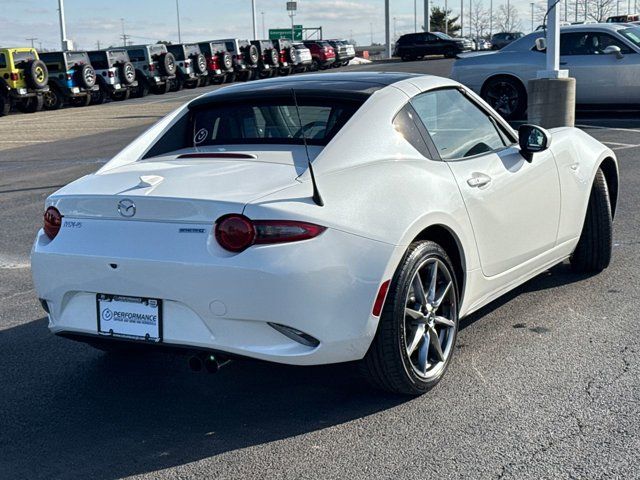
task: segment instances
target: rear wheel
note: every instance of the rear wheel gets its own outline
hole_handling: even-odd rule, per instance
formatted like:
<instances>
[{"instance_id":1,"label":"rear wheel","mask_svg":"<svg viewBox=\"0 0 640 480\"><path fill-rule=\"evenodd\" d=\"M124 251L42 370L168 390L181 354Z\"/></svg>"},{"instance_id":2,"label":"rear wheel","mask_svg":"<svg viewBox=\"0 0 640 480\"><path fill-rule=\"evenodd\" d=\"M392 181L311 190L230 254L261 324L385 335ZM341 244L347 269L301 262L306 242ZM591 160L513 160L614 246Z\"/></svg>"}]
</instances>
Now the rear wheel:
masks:
<instances>
[{"instance_id":1,"label":"rear wheel","mask_svg":"<svg viewBox=\"0 0 640 480\"><path fill-rule=\"evenodd\" d=\"M450 47L449 47L444 50L444 54L445 58L451 58L455 57L456 54L454 49Z\"/></svg>"},{"instance_id":2,"label":"rear wheel","mask_svg":"<svg viewBox=\"0 0 640 480\"><path fill-rule=\"evenodd\" d=\"M133 96L136 98L141 98L145 97L149 94L150 88L148 83L145 79L141 78L138 81L138 85L133 91Z\"/></svg>"},{"instance_id":3,"label":"rear wheel","mask_svg":"<svg viewBox=\"0 0 640 480\"><path fill-rule=\"evenodd\" d=\"M6 96L2 94L0 94L0 117L5 116L9 114L11 109L11 103L10 99Z\"/></svg>"},{"instance_id":4,"label":"rear wheel","mask_svg":"<svg viewBox=\"0 0 640 480\"><path fill-rule=\"evenodd\" d=\"M169 92L171 87L171 83L168 79L164 84L158 85L152 87L152 92L157 95L161 95L165 94Z\"/></svg>"},{"instance_id":5,"label":"rear wheel","mask_svg":"<svg viewBox=\"0 0 640 480\"><path fill-rule=\"evenodd\" d=\"M175 78L169 82L169 90L173 92L176 92L182 90L184 86L185 85L183 81L177 78Z\"/></svg>"},{"instance_id":6,"label":"rear wheel","mask_svg":"<svg viewBox=\"0 0 640 480\"><path fill-rule=\"evenodd\" d=\"M91 101L91 96L92 95L88 94L86 96L76 97L71 98L70 100L70 104L75 107L82 107L90 105Z\"/></svg>"},{"instance_id":7,"label":"rear wheel","mask_svg":"<svg viewBox=\"0 0 640 480\"><path fill-rule=\"evenodd\" d=\"M17 104L18 110L24 113L34 113L42 110L43 106L43 95L39 95L31 97L25 99L21 102Z\"/></svg>"},{"instance_id":8,"label":"rear wheel","mask_svg":"<svg viewBox=\"0 0 640 480\"><path fill-rule=\"evenodd\" d=\"M53 86L51 86L48 92L43 92L43 108L46 110L56 110L61 108L64 104L64 97L58 89Z\"/></svg>"},{"instance_id":9,"label":"rear wheel","mask_svg":"<svg viewBox=\"0 0 640 480\"><path fill-rule=\"evenodd\" d=\"M612 254L613 223L610 197L607 182L602 170L598 168L590 195L587 211L581 236L577 246L571 258L572 269L576 272L583 273L597 273L608 267Z\"/></svg>"},{"instance_id":10,"label":"rear wheel","mask_svg":"<svg viewBox=\"0 0 640 480\"><path fill-rule=\"evenodd\" d=\"M527 102L527 95L523 85L518 80L508 77L498 77L489 80L482 90L482 98L490 104L501 116L507 120L514 120L522 118L526 110Z\"/></svg>"},{"instance_id":11,"label":"rear wheel","mask_svg":"<svg viewBox=\"0 0 640 480\"><path fill-rule=\"evenodd\" d=\"M113 92L111 95L111 99L114 101L125 101L129 99L131 94L129 89L125 89L117 92Z\"/></svg>"},{"instance_id":12,"label":"rear wheel","mask_svg":"<svg viewBox=\"0 0 640 480\"><path fill-rule=\"evenodd\" d=\"M361 365L364 375L377 387L402 394L419 395L434 387L444 375L452 357L458 328L458 305L457 288L453 267L445 251L437 244L431 241L421 241L411 244L393 277L378 326L378 331Z\"/></svg>"},{"instance_id":13,"label":"rear wheel","mask_svg":"<svg viewBox=\"0 0 640 480\"><path fill-rule=\"evenodd\" d=\"M104 103L106 99L106 93L102 86L97 90L92 91L90 97L91 97L91 101L90 101L92 105L100 105Z\"/></svg>"}]
</instances>

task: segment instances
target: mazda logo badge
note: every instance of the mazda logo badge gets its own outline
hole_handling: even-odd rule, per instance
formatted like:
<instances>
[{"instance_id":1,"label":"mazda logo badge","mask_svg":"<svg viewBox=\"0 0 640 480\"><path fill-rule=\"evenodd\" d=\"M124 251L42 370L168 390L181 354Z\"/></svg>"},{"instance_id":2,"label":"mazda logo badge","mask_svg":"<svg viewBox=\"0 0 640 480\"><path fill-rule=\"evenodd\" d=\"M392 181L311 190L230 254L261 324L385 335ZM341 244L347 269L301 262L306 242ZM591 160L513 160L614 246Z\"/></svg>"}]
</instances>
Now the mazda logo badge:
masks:
<instances>
[{"instance_id":1,"label":"mazda logo badge","mask_svg":"<svg viewBox=\"0 0 640 480\"><path fill-rule=\"evenodd\" d=\"M129 218L134 216L136 212L136 207L133 201L128 199L124 199L120 201L119 200L117 209L121 216Z\"/></svg>"}]
</instances>

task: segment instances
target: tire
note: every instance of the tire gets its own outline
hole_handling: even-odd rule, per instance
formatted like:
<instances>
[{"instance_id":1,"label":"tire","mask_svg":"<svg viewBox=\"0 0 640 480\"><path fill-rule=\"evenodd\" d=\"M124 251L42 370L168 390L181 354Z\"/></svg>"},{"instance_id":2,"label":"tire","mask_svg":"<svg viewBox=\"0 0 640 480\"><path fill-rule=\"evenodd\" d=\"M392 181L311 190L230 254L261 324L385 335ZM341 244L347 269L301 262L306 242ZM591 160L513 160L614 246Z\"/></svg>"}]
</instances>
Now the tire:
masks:
<instances>
[{"instance_id":1,"label":"tire","mask_svg":"<svg viewBox=\"0 0 640 480\"><path fill-rule=\"evenodd\" d=\"M28 62L24 70L25 78L28 86L34 89L41 89L45 87L48 83L48 71L46 65L40 60L35 60Z\"/></svg>"},{"instance_id":2,"label":"tire","mask_svg":"<svg viewBox=\"0 0 640 480\"><path fill-rule=\"evenodd\" d=\"M42 95L38 95L33 97L30 97L17 104L17 109L23 113L34 113L42 110L43 106L43 99Z\"/></svg>"},{"instance_id":3,"label":"tire","mask_svg":"<svg viewBox=\"0 0 640 480\"><path fill-rule=\"evenodd\" d=\"M101 86L99 90L95 91L92 91L90 96L91 98L90 104L93 105L100 105L105 103L107 96L102 86Z\"/></svg>"},{"instance_id":4,"label":"tire","mask_svg":"<svg viewBox=\"0 0 640 480\"><path fill-rule=\"evenodd\" d=\"M231 83L235 82L238 76L234 71L233 73L226 74L225 78L224 83Z\"/></svg>"},{"instance_id":5,"label":"tire","mask_svg":"<svg viewBox=\"0 0 640 480\"><path fill-rule=\"evenodd\" d=\"M169 89L169 91L175 92L180 91L183 89L184 85L185 85L183 81L178 78L176 78L168 82L170 84Z\"/></svg>"},{"instance_id":6,"label":"tire","mask_svg":"<svg viewBox=\"0 0 640 480\"><path fill-rule=\"evenodd\" d=\"M456 55L455 51L453 48L449 47L444 50L444 57L447 58L454 58Z\"/></svg>"},{"instance_id":7,"label":"tire","mask_svg":"<svg viewBox=\"0 0 640 480\"><path fill-rule=\"evenodd\" d=\"M220 65L226 70L228 70L232 68L233 64L232 55L228 52L223 52L218 54L219 64Z\"/></svg>"},{"instance_id":8,"label":"tire","mask_svg":"<svg viewBox=\"0 0 640 480\"><path fill-rule=\"evenodd\" d=\"M257 47L254 45L250 45L246 47L246 59L248 64L251 65L257 65L258 63L259 57L259 53Z\"/></svg>"},{"instance_id":9,"label":"tire","mask_svg":"<svg viewBox=\"0 0 640 480\"><path fill-rule=\"evenodd\" d=\"M613 224L611 202L608 187L605 176L602 170L598 168L590 194L586 215L581 235L576 248L571 258L571 265L574 272L579 273L598 273L609 266L612 255L613 233Z\"/></svg>"},{"instance_id":10,"label":"tire","mask_svg":"<svg viewBox=\"0 0 640 480\"><path fill-rule=\"evenodd\" d=\"M132 63L128 62L124 62L119 65L120 74L120 78L123 84L127 85L131 85L136 79L136 75L135 68Z\"/></svg>"},{"instance_id":11,"label":"tire","mask_svg":"<svg viewBox=\"0 0 640 480\"><path fill-rule=\"evenodd\" d=\"M11 107L11 103L10 99L6 96L2 94L0 94L0 117L5 116L6 116L10 113Z\"/></svg>"},{"instance_id":12,"label":"tire","mask_svg":"<svg viewBox=\"0 0 640 480\"><path fill-rule=\"evenodd\" d=\"M270 60L270 64L274 67L277 67L279 63L279 52L274 49L270 49L269 56Z\"/></svg>"},{"instance_id":13,"label":"tire","mask_svg":"<svg viewBox=\"0 0 640 480\"><path fill-rule=\"evenodd\" d=\"M111 100L116 101L125 101L129 99L131 95L131 90L129 89L125 89L117 92L113 92L110 96Z\"/></svg>"},{"instance_id":14,"label":"tire","mask_svg":"<svg viewBox=\"0 0 640 480\"><path fill-rule=\"evenodd\" d=\"M291 65L295 64L298 60L297 55L297 53L293 47L291 47L287 49L287 62Z\"/></svg>"},{"instance_id":15,"label":"tire","mask_svg":"<svg viewBox=\"0 0 640 480\"><path fill-rule=\"evenodd\" d=\"M489 79L483 87L481 95L484 100L506 120L517 120L523 118L527 107L527 94L523 85L517 80L511 77L502 76Z\"/></svg>"},{"instance_id":16,"label":"tire","mask_svg":"<svg viewBox=\"0 0 640 480\"><path fill-rule=\"evenodd\" d=\"M82 107L89 106L91 102L91 96L92 95L88 94L87 95L79 97L74 97L70 99L69 103L74 107Z\"/></svg>"},{"instance_id":17,"label":"tire","mask_svg":"<svg viewBox=\"0 0 640 480\"><path fill-rule=\"evenodd\" d=\"M133 90L132 95L135 98L141 98L145 97L149 94L150 90L150 87L148 83L144 78L140 78L138 81L138 86Z\"/></svg>"},{"instance_id":18,"label":"tire","mask_svg":"<svg viewBox=\"0 0 640 480\"><path fill-rule=\"evenodd\" d=\"M43 108L48 111L60 109L64 104L64 98L61 92L55 87L51 86L48 92L43 92Z\"/></svg>"},{"instance_id":19,"label":"tire","mask_svg":"<svg viewBox=\"0 0 640 480\"><path fill-rule=\"evenodd\" d=\"M453 355L458 328L458 289L451 261L442 247L431 241L420 241L412 243L405 254L392 279L379 322L376 335L366 355L360 363L362 373L376 387L396 393L419 396L434 387L444 375ZM421 301L414 284L416 275L420 275L423 295ZM435 288L431 292L433 265L437 265ZM443 355L437 359L438 351Z\"/></svg>"},{"instance_id":20,"label":"tire","mask_svg":"<svg viewBox=\"0 0 640 480\"><path fill-rule=\"evenodd\" d=\"M207 73L207 59L202 53L192 56L192 64L193 62L195 72L199 75L203 75Z\"/></svg>"},{"instance_id":21,"label":"tire","mask_svg":"<svg viewBox=\"0 0 640 480\"><path fill-rule=\"evenodd\" d=\"M163 85L157 86L157 85L152 87L151 90L154 94L158 95L162 95L167 93L170 91L172 82L167 79Z\"/></svg>"},{"instance_id":22,"label":"tire","mask_svg":"<svg viewBox=\"0 0 640 480\"><path fill-rule=\"evenodd\" d=\"M163 75L167 76L171 76L175 75L177 70L177 66L174 55L168 52L161 55L159 61L160 69Z\"/></svg>"},{"instance_id":23,"label":"tire","mask_svg":"<svg viewBox=\"0 0 640 480\"><path fill-rule=\"evenodd\" d=\"M91 89L95 85L97 77L95 71L91 65L84 64L77 67L75 72L76 82L83 88L87 89Z\"/></svg>"}]
</instances>

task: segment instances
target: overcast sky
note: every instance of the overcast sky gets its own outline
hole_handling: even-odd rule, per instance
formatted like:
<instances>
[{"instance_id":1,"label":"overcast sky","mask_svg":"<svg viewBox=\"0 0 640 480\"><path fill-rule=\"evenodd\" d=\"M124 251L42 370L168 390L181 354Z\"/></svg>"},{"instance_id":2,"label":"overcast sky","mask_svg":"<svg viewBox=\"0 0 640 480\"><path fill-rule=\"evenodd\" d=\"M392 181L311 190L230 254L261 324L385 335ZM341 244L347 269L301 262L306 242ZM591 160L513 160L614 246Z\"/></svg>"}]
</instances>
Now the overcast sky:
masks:
<instances>
[{"instance_id":1,"label":"overcast sky","mask_svg":"<svg viewBox=\"0 0 640 480\"><path fill-rule=\"evenodd\" d=\"M154 42L158 40L177 41L176 0L95 0L89 1L65 0L67 35L81 49L95 48L97 40L104 46L121 44L121 18L124 18L126 31L136 43ZM384 0L299 0L295 23L310 27L322 26L326 38L336 37L353 38L360 44L370 44L372 30L374 42L384 42ZM228 37L248 38L252 36L251 15L251 0L179 0L183 42ZM0 46L15 46L28 44L27 37L38 37L34 45L50 49L59 47L59 29L57 9L58 0L0 0L2 19L0 30ZM259 12L264 12L265 32L270 28L285 28L291 24L285 8L286 0L256 0L258 15L258 35L262 36L262 16ZM413 0L391 0L391 16L397 18L395 25L398 34L414 31ZM511 0L519 9L524 29L529 25L529 2L525 0ZM418 27L422 26L423 0L418 0ZM460 1L452 0L447 4L458 14L460 7ZM434 0L432 4L444 6L444 0ZM493 0L495 8L506 0ZM466 9L470 0L465 0ZM391 25L393 35L393 19Z\"/></svg>"}]
</instances>

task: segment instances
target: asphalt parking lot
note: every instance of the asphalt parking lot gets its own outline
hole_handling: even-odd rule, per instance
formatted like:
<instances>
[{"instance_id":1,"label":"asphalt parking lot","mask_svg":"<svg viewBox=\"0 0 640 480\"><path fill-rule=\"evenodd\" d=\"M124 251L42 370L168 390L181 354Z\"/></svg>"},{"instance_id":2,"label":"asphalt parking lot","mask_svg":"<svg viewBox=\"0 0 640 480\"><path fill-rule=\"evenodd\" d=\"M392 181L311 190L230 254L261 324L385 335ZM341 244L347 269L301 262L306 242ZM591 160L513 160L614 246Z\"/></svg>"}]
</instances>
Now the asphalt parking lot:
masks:
<instances>
[{"instance_id":1,"label":"asphalt parking lot","mask_svg":"<svg viewBox=\"0 0 640 480\"><path fill-rule=\"evenodd\" d=\"M160 117L207 88L106 105L0 118L0 475L1 479L230 478L550 478L640 478L640 321L639 215L640 195L640 116L636 113L581 113L576 123L617 152L621 174L620 197L615 223L613 264L600 275L590 277L573 275L565 264L553 268L463 321L456 353L445 379L429 394L413 400L372 391L356 380L350 366L296 368L247 361L232 363L215 376L190 372L184 357L160 353L123 359L51 335L31 284L28 251L41 222L44 198L61 186L92 171ZM449 74L450 60L349 67Z\"/></svg>"}]
</instances>

